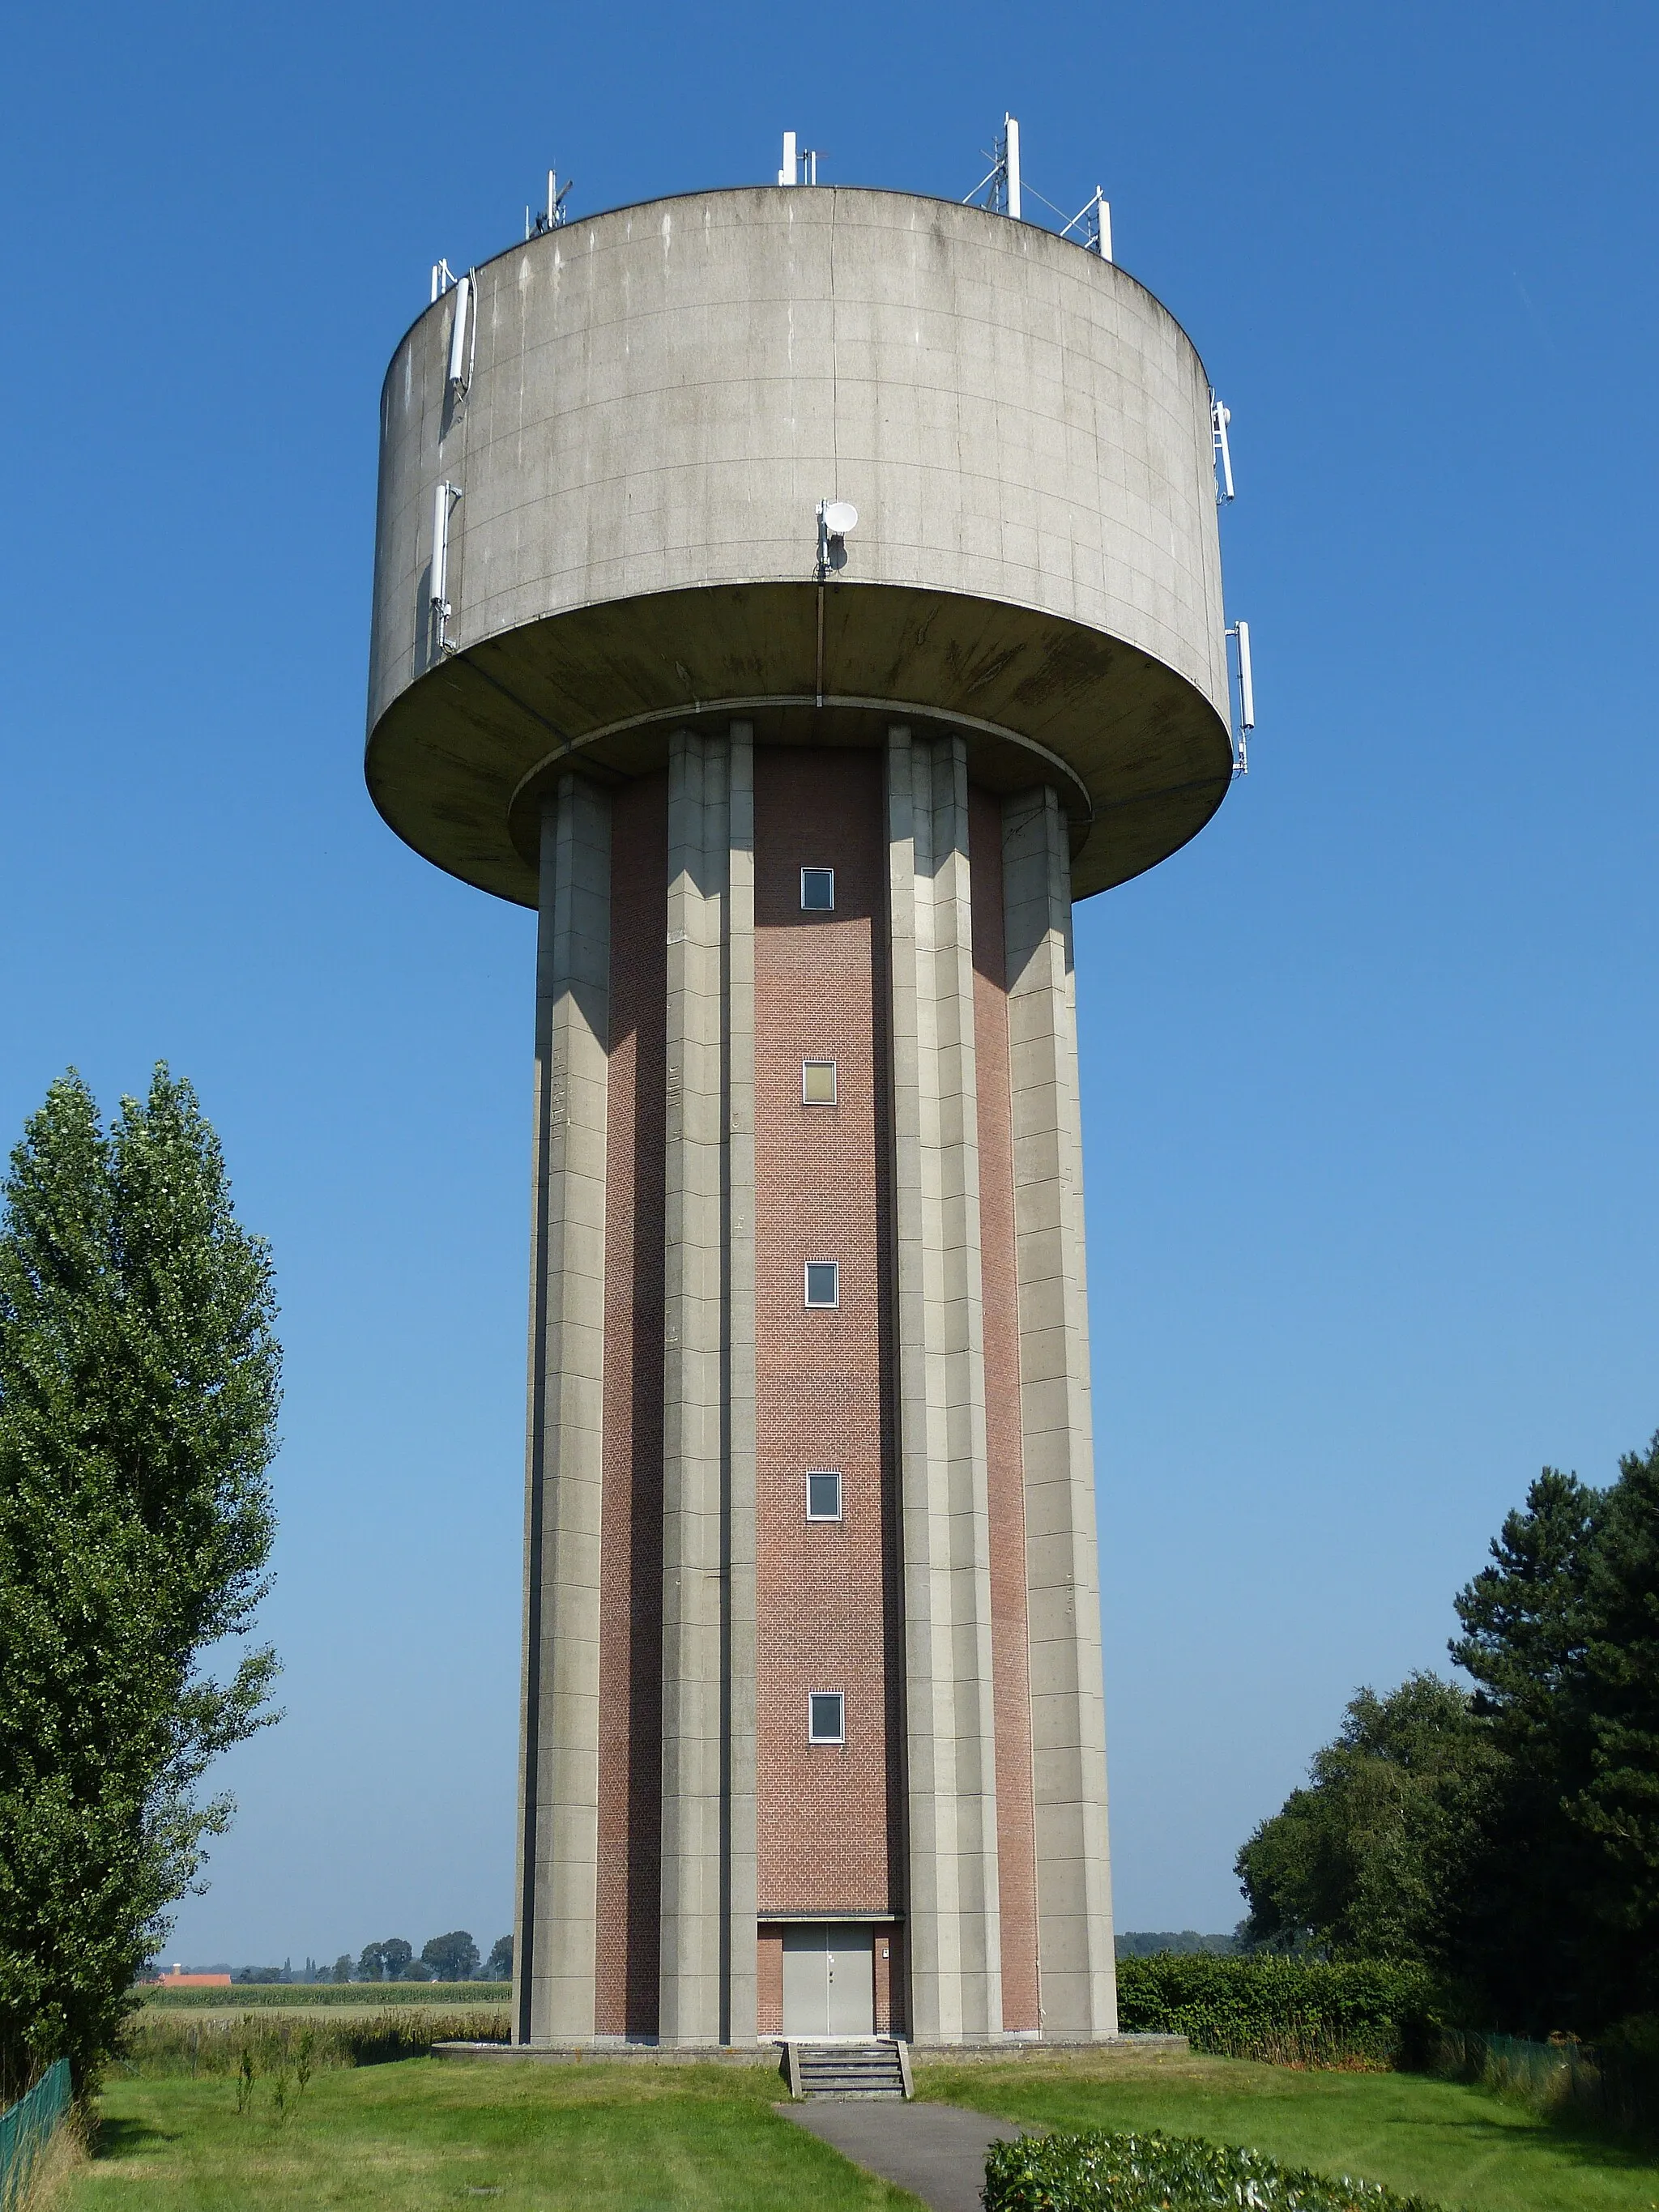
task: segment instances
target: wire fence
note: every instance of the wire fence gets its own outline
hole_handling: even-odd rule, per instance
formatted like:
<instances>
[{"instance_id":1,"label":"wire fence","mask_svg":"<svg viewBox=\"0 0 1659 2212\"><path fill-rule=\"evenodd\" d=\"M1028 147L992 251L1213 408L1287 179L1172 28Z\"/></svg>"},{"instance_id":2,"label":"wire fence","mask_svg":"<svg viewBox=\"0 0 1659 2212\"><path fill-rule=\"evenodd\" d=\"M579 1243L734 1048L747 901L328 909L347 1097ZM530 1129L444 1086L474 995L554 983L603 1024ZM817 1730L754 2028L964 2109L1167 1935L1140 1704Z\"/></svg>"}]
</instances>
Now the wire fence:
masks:
<instances>
[{"instance_id":1,"label":"wire fence","mask_svg":"<svg viewBox=\"0 0 1659 2212\"><path fill-rule=\"evenodd\" d=\"M34 2165L71 2105L70 2071L68 2060L60 2057L20 2100L0 2116L0 2212L14 2212L21 2203Z\"/></svg>"},{"instance_id":2,"label":"wire fence","mask_svg":"<svg viewBox=\"0 0 1659 2212\"><path fill-rule=\"evenodd\" d=\"M1567 2037L1539 2041L1493 2033L1442 2029L1433 2069L1459 2079L1478 2081L1512 2096L1550 2117L1576 2117L1605 2123L1620 2132L1648 2136L1659 2130L1659 2066L1644 2052L1617 2045L1591 2045Z\"/></svg>"}]
</instances>

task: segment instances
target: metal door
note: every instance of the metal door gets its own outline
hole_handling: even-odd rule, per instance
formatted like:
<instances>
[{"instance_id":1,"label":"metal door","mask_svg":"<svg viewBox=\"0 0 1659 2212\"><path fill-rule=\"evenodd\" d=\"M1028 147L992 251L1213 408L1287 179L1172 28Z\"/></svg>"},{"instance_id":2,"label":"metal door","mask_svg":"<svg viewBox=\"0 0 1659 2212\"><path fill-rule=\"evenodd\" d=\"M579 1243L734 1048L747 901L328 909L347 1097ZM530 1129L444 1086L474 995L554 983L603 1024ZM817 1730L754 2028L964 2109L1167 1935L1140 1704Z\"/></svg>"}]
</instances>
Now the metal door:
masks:
<instances>
[{"instance_id":1,"label":"metal door","mask_svg":"<svg viewBox=\"0 0 1659 2212\"><path fill-rule=\"evenodd\" d=\"M870 1928L844 1925L828 1929L829 2033L838 2036L871 2036L873 2033L873 1936Z\"/></svg>"},{"instance_id":2,"label":"metal door","mask_svg":"<svg viewBox=\"0 0 1659 2212\"><path fill-rule=\"evenodd\" d=\"M873 1931L869 1928L843 1923L785 1926L783 1945L783 2033L788 2038L810 2039L827 2036L867 2037L873 2033Z\"/></svg>"},{"instance_id":3,"label":"metal door","mask_svg":"<svg viewBox=\"0 0 1659 2212\"><path fill-rule=\"evenodd\" d=\"M783 1940L783 2033L788 2038L824 2037L830 2031L829 1954L826 1928L821 1925L786 1925Z\"/></svg>"}]
</instances>

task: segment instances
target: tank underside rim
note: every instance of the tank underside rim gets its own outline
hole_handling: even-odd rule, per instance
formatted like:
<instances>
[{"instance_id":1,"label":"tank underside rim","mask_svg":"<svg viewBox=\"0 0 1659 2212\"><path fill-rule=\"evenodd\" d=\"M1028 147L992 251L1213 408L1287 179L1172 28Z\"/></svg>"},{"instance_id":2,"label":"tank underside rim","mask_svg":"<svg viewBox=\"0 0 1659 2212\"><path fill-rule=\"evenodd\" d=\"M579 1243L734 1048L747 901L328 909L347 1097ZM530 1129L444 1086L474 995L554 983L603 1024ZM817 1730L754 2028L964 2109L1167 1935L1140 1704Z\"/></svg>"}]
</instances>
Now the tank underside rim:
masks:
<instances>
[{"instance_id":1,"label":"tank underside rim","mask_svg":"<svg viewBox=\"0 0 1659 2212\"><path fill-rule=\"evenodd\" d=\"M653 711L633 716L554 748L525 774L508 804L509 829L522 858L533 866L539 850L541 799L563 773L575 766L609 781L626 781L624 773L608 767L604 752L608 739L666 737L678 729L722 728L732 722L763 722L776 714L811 712L823 733L811 739L830 749L872 741L845 735L849 723L876 716L883 727L921 726L928 736L956 732L967 739L979 781L1009 788L1050 781L1063 795L1074 854L1081 849L1094 817L1087 787L1065 761L1029 737L990 722L959 714L942 716L936 707L907 699L806 694L757 695L696 702L694 710ZM987 770L1000 747L1029 764L1029 773L1009 772L1002 762Z\"/></svg>"},{"instance_id":2,"label":"tank underside rim","mask_svg":"<svg viewBox=\"0 0 1659 2212\"><path fill-rule=\"evenodd\" d=\"M533 818L539 787L567 765L617 781L659 766L672 730L751 721L757 743L877 745L894 721L964 736L975 779L1004 790L1051 782L1072 818L1073 896L1085 897L1143 873L1191 840L1218 810L1232 781L1232 736L1212 704L1191 682L1142 648L1037 608L923 587L840 582L826 586L823 665L815 666L818 586L807 581L693 587L578 607L468 641L400 690L369 732L364 773L378 811L405 843L450 874L520 905L537 905Z\"/></svg>"}]
</instances>

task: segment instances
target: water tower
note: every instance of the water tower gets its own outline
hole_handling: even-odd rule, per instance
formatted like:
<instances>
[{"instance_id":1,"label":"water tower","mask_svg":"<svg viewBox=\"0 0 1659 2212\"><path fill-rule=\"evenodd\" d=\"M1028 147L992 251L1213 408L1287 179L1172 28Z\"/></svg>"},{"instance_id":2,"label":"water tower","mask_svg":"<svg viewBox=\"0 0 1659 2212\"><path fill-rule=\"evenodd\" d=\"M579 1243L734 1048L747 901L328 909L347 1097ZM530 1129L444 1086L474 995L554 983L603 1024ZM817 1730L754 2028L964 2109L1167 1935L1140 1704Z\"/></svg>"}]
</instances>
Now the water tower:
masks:
<instances>
[{"instance_id":1,"label":"water tower","mask_svg":"<svg viewBox=\"0 0 1659 2212\"><path fill-rule=\"evenodd\" d=\"M1023 221L1012 128L981 205L820 184L789 147L777 186L692 193L566 222L558 197L527 240L434 293L394 355L383 392L367 779L386 823L437 866L538 914L531 1333L514 2040L744 2045L768 2035L902 2033L925 2044L1116 2032L1070 907L1156 866L1206 823L1236 770L1213 473L1225 425L1195 349L1166 308L1113 262L1103 202L1071 238Z\"/></svg>"}]
</instances>

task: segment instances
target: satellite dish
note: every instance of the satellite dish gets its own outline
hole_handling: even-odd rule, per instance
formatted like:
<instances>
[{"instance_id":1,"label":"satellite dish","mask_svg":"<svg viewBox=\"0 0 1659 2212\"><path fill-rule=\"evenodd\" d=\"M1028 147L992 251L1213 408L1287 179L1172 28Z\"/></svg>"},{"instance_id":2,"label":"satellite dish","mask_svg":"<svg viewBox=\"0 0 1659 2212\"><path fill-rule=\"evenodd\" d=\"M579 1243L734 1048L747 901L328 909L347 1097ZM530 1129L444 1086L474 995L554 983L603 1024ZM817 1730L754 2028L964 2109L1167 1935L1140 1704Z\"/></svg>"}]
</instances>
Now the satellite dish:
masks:
<instances>
[{"instance_id":1,"label":"satellite dish","mask_svg":"<svg viewBox=\"0 0 1659 2212\"><path fill-rule=\"evenodd\" d=\"M823 522L825 532L830 536L843 537L857 527L858 510L850 502L836 501L826 503L823 510Z\"/></svg>"}]
</instances>

